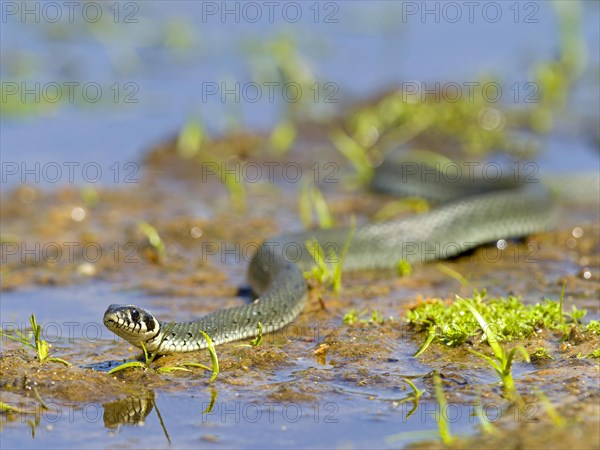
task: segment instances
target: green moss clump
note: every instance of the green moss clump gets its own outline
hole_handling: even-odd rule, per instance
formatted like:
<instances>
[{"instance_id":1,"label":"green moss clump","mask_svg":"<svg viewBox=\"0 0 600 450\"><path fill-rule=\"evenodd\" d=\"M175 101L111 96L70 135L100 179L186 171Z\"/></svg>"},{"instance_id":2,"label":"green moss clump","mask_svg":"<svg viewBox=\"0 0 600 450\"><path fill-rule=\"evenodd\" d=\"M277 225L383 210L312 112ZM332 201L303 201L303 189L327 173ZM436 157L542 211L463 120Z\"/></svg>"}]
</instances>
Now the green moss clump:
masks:
<instances>
[{"instance_id":1,"label":"green moss clump","mask_svg":"<svg viewBox=\"0 0 600 450\"><path fill-rule=\"evenodd\" d=\"M549 330L562 330L565 319L574 323L585 315L585 311L577 310L575 314L567 314L563 317L559 302L547 299L534 305L524 304L520 298L514 296L495 298L488 298L485 290L481 292L475 291L470 301L493 330L494 336L501 341L509 341L526 339L544 329ZM448 346L455 347L474 337L479 337L485 342L485 335L479 324L460 302L447 302L438 299L421 303L409 310L406 314L406 321L418 331L428 332L433 337L431 341L440 342ZM592 321L589 325L580 327L585 331L595 333L600 332L600 324L596 321Z\"/></svg>"}]
</instances>

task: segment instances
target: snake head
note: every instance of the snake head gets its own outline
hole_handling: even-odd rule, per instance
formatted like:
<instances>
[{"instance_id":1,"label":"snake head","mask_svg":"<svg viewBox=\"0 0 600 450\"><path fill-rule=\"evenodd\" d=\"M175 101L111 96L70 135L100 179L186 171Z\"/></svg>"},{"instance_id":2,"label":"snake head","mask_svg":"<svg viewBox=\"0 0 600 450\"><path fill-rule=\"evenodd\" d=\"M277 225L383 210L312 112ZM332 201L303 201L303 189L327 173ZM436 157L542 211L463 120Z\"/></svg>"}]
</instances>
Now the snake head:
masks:
<instances>
[{"instance_id":1,"label":"snake head","mask_svg":"<svg viewBox=\"0 0 600 450\"><path fill-rule=\"evenodd\" d=\"M104 315L103 322L108 329L133 345L141 349L141 341L148 347L148 342L158 336L161 330L160 324L151 313L134 305L119 305L113 304L109 306Z\"/></svg>"}]
</instances>

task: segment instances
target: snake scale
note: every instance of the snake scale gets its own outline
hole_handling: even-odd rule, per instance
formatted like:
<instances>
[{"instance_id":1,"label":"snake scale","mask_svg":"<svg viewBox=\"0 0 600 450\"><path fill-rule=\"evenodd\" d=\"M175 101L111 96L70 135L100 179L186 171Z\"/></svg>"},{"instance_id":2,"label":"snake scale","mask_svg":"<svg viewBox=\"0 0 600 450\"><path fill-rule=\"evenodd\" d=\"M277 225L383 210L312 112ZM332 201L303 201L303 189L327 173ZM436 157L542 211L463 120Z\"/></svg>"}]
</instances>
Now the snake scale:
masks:
<instances>
[{"instance_id":1,"label":"snake scale","mask_svg":"<svg viewBox=\"0 0 600 450\"><path fill-rule=\"evenodd\" d=\"M406 164L386 164L377 170L371 184L376 190L428 198L442 204L428 212L393 221L369 223L356 227L343 262L343 271L392 268L402 260L412 264L451 257L478 246L505 238L521 237L552 227L556 216L553 197L548 189L540 182L528 183L508 177L492 180L470 179L430 183L419 172L406 176ZM104 316L104 324L113 332L140 349L142 341L149 352L161 354L198 350L208 347L201 331L206 332L216 345L255 336L260 322L264 333L275 331L292 322L305 307L307 295L307 286L303 273L314 265L314 260L305 246L307 240L316 239L323 248L342 249L351 231L348 227L283 235L262 243L249 265L247 280L258 299L251 303L216 311L194 321L175 323L165 336L169 322L159 321L150 312L133 305L110 305Z\"/></svg>"}]
</instances>

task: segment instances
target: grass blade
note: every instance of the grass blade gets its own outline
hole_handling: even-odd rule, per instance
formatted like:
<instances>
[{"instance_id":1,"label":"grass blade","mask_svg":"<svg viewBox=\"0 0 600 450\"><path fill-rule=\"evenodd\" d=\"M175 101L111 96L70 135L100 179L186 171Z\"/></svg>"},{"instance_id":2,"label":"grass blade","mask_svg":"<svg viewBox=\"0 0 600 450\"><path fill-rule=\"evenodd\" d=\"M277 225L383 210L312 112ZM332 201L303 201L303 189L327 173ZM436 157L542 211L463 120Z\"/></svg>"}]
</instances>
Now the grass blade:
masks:
<instances>
[{"instance_id":1,"label":"grass blade","mask_svg":"<svg viewBox=\"0 0 600 450\"><path fill-rule=\"evenodd\" d=\"M212 340L206 332L202 331L201 332L207 343L207 347L209 351L211 357L212 367L212 375L209 382L213 382L219 374L219 366L218 359L214 344Z\"/></svg>"},{"instance_id":2,"label":"grass blade","mask_svg":"<svg viewBox=\"0 0 600 450\"><path fill-rule=\"evenodd\" d=\"M147 365L139 361L132 361L120 365L112 369L108 372L108 374L112 374L125 369L132 367L140 367L146 369Z\"/></svg>"}]
</instances>

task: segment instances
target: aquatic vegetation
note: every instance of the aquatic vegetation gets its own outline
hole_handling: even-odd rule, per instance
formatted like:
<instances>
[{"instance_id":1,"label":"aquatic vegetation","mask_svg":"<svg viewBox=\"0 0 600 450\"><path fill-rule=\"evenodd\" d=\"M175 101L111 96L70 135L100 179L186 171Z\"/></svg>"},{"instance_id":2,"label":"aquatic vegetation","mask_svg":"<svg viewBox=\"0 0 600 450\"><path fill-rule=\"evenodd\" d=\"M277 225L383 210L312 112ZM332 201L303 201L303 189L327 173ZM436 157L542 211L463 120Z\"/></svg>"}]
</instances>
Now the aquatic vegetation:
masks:
<instances>
[{"instance_id":1,"label":"aquatic vegetation","mask_svg":"<svg viewBox=\"0 0 600 450\"><path fill-rule=\"evenodd\" d=\"M523 346L519 345L507 352L505 352L503 347L499 343L494 331L473 305L466 299L460 298L457 300L466 307L476 319L484 333L487 341L493 351L494 359L469 347L469 351L487 362L495 371L503 383L503 387L506 394L511 398L516 397L516 392L512 372L515 354L518 350L526 361L530 361L529 355Z\"/></svg>"},{"instance_id":2,"label":"aquatic vegetation","mask_svg":"<svg viewBox=\"0 0 600 450\"><path fill-rule=\"evenodd\" d=\"M49 356L49 346L47 342L41 338L42 325L38 323L34 313L30 317L30 321L33 337L33 342L30 342L29 338L18 330L13 330L14 335L8 334L4 330L0 330L0 336L19 342L25 346L30 347L36 350L38 360L40 363L49 362L55 362L70 366L71 364L60 358Z\"/></svg>"},{"instance_id":3,"label":"aquatic vegetation","mask_svg":"<svg viewBox=\"0 0 600 450\"><path fill-rule=\"evenodd\" d=\"M257 327L258 331L256 336L250 341L250 345L254 347L260 346L262 342L263 332L263 327L261 322L257 322Z\"/></svg>"},{"instance_id":4,"label":"aquatic vegetation","mask_svg":"<svg viewBox=\"0 0 600 450\"><path fill-rule=\"evenodd\" d=\"M484 75L469 87L469 95L456 96L444 89L424 94L424 88L418 83L404 83L401 89L392 90L370 103L357 108L346 119L344 123L330 134L330 139L334 145L350 162L355 170L358 180L366 184L371 178L373 171L390 152L406 144L420 148L436 148L440 143L459 149L459 157L484 156L499 149L519 157L525 153L534 154L540 146L532 133L527 141L523 139L515 140L514 133L525 129L537 133L546 133L552 130L557 116L567 103L574 81L582 74L587 62L587 53L582 32L582 9L579 3L554 2L559 30L558 54L556 58L544 61L537 61L531 66L532 80L519 92L512 86L507 89L512 93L514 104L527 103L532 106L526 108L516 107L490 100L487 90L490 86L502 86L499 78Z\"/></svg>"},{"instance_id":5,"label":"aquatic vegetation","mask_svg":"<svg viewBox=\"0 0 600 450\"><path fill-rule=\"evenodd\" d=\"M585 311L575 309L569 314L562 314L560 302L547 299L534 305L525 305L520 298L514 296L495 298L488 298L485 290L480 292L475 291L472 298L467 302L474 307L484 319L497 341L509 341L526 339L543 329L568 331L570 324L585 329L578 321L585 315ZM417 354L421 354L434 341L453 347L460 345L472 338L481 336L482 340L487 342L487 336L477 321L473 321L465 302L458 301L452 302L445 302L439 299L434 299L429 301L420 303L410 309L406 313L406 321L418 331L427 332L430 337ZM590 328L594 330L595 324Z\"/></svg>"},{"instance_id":6,"label":"aquatic vegetation","mask_svg":"<svg viewBox=\"0 0 600 450\"><path fill-rule=\"evenodd\" d=\"M246 198L246 190L244 182L233 172L228 171L226 161L219 153L217 148L211 149L211 140L202 123L196 119L190 119L182 128L177 136L176 145L177 152L183 159L194 159L200 164L205 163L209 165L211 170L214 170L214 174L227 189L230 201L232 206L236 211L245 212L247 207Z\"/></svg>"},{"instance_id":7,"label":"aquatic vegetation","mask_svg":"<svg viewBox=\"0 0 600 450\"><path fill-rule=\"evenodd\" d=\"M342 275L342 269L350 245L354 236L356 227L355 217L353 215L351 226L349 232L339 256L335 252L332 248L327 254L320 244L316 239L310 239L305 242L305 246L315 261L315 265L311 270L304 273L305 279L315 279L321 284L331 286L333 292L337 293L341 291Z\"/></svg>"},{"instance_id":8,"label":"aquatic vegetation","mask_svg":"<svg viewBox=\"0 0 600 450\"><path fill-rule=\"evenodd\" d=\"M356 171L358 182L366 185L373 175L373 168L369 163L367 157L367 150L357 142L357 141L340 129L337 129L330 133L330 138L335 147L346 157Z\"/></svg>"},{"instance_id":9,"label":"aquatic vegetation","mask_svg":"<svg viewBox=\"0 0 600 450\"><path fill-rule=\"evenodd\" d=\"M160 236L157 229L149 223L141 220L138 224L138 228L141 233L145 236L152 247L156 250L158 257L163 257L166 252L166 246Z\"/></svg>"},{"instance_id":10,"label":"aquatic vegetation","mask_svg":"<svg viewBox=\"0 0 600 450\"><path fill-rule=\"evenodd\" d=\"M191 119L183 127L179 133L176 144L177 150L180 156L184 158L191 158L197 156L200 151L202 144L208 140L208 137L200 121Z\"/></svg>"},{"instance_id":11,"label":"aquatic vegetation","mask_svg":"<svg viewBox=\"0 0 600 450\"><path fill-rule=\"evenodd\" d=\"M312 61L302 54L295 36L289 33L281 32L269 37L269 39L251 40L244 42L243 49L244 61L250 70L252 81L259 84L266 82L277 82L282 85L293 84L298 87L298 92L307 93L307 95L301 95L293 101L283 102L283 115L288 118L309 117L323 117L339 102L336 97L339 87L334 83L320 82L312 66ZM322 97L327 100L322 102L313 101ZM291 134L282 141L287 141ZM280 151L285 151L283 146Z\"/></svg>"},{"instance_id":12,"label":"aquatic vegetation","mask_svg":"<svg viewBox=\"0 0 600 450\"><path fill-rule=\"evenodd\" d=\"M334 219L324 198L320 190L313 184L304 183L301 188L298 201L299 215L303 225L307 230L313 223L313 212L316 217L319 228L324 229L332 228L335 224Z\"/></svg>"},{"instance_id":13,"label":"aquatic vegetation","mask_svg":"<svg viewBox=\"0 0 600 450\"><path fill-rule=\"evenodd\" d=\"M550 355L550 354L546 348L542 347L537 347L534 352L530 354L530 359L534 362L547 360L554 359L554 357Z\"/></svg>"},{"instance_id":14,"label":"aquatic vegetation","mask_svg":"<svg viewBox=\"0 0 600 450\"><path fill-rule=\"evenodd\" d=\"M578 355L578 357L585 358L597 359L600 358L600 348L597 349L591 352L587 355L582 357Z\"/></svg>"},{"instance_id":15,"label":"aquatic vegetation","mask_svg":"<svg viewBox=\"0 0 600 450\"><path fill-rule=\"evenodd\" d=\"M593 334L600 335L600 321L596 320L591 320L587 325L585 328L586 331L591 333Z\"/></svg>"},{"instance_id":16,"label":"aquatic vegetation","mask_svg":"<svg viewBox=\"0 0 600 450\"><path fill-rule=\"evenodd\" d=\"M371 310L370 315L367 308L360 311L355 310L357 309L352 309L346 313L343 317L343 323L348 325L352 325L356 323L371 324L381 325L385 320L383 316L380 312L375 309Z\"/></svg>"},{"instance_id":17,"label":"aquatic vegetation","mask_svg":"<svg viewBox=\"0 0 600 450\"><path fill-rule=\"evenodd\" d=\"M485 291L479 292L475 291L472 298L462 298L458 296L455 302L444 302L436 300L421 303L407 311L406 316L407 321L418 330L428 333L426 340L415 356L423 354L432 342L436 341L451 347L460 345L477 336L489 345L492 351L492 357L470 348L468 350L482 359L494 370L502 382L505 394L510 398L516 398L517 394L512 373L515 357L519 353L526 362L554 359L544 347L537 348L530 356L522 345L518 345L507 351L500 343L528 338L544 329L551 330L559 330L563 332L563 339L568 339L572 330L576 329L583 332L594 332L597 326L593 320L587 327L578 322L587 312L574 308L570 314L563 313L564 288L559 302L549 300L533 305L525 305L519 298L511 296L507 298L488 298ZM595 358L597 352L592 352L585 357Z\"/></svg>"},{"instance_id":18,"label":"aquatic vegetation","mask_svg":"<svg viewBox=\"0 0 600 450\"><path fill-rule=\"evenodd\" d=\"M292 146L296 138L297 134L296 125L291 121L287 120L283 120L274 127L269 137L269 143L275 154L281 155L286 153Z\"/></svg>"},{"instance_id":19,"label":"aquatic vegetation","mask_svg":"<svg viewBox=\"0 0 600 450\"><path fill-rule=\"evenodd\" d=\"M413 270L412 265L408 262L404 260L402 260L397 263L397 272L400 277L410 276L412 274Z\"/></svg>"},{"instance_id":20,"label":"aquatic vegetation","mask_svg":"<svg viewBox=\"0 0 600 450\"><path fill-rule=\"evenodd\" d=\"M561 295L559 300L560 316L560 327L563 333L563 340L567 340L569 338L571 327L567 323L565 319L570 318L571 322L575 325L577 325L579 320L585 316L587 312L586 310L578 310L576 306L573 304L571 313L564 312L563 304L564 294L566 285L566 281L562 286Z\"/></svg>"}]
</instances>

